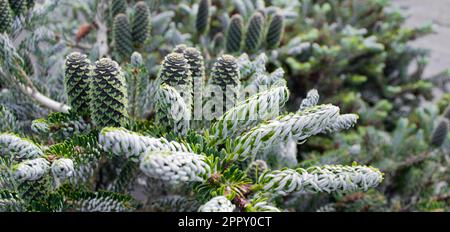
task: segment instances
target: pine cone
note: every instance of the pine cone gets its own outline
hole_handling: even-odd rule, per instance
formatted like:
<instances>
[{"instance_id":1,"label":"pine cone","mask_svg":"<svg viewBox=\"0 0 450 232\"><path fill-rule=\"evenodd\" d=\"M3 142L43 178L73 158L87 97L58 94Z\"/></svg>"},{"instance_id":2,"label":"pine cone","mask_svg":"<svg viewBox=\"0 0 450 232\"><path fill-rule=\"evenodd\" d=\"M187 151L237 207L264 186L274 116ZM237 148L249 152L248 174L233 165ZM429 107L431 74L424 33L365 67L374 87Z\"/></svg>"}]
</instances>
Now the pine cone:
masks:
<instances>
[{"instance_id":1,"label":"pine cone","mask_svg":"<svg viewBox=\"0 0 450 232\"><path fill-rule=\"evenodd\" d=\"M226 41L226 51L230 53L239 52L241 48L243 34L243 30L244 26L242 16L238 14L232 16L230 23L227 30Z\"/></svg>"},{"instance_id":2,"label":"pine cone","mask_svg":"<svg viewBox=\"0 0 450 232\"><path fill-rule=\"evenodd\" d=\"M195 103L194 110L195 110L194 115L200 115L202 106L202 92L205 81L205 67L203 57L200 52L196 48L190 47L185 49L184 53L184 57L186 58L189 68L193 84L192 88L194 100L194 105Z\"/></svg>"},{"instance_id":3,"label":"pine cone","mask_svg":"<svg viewBox=\"0 0 450 232\"><path fill-rule=\"evenodd\" d=\"M277 47L279 44L281 40L282 35L284 28L284 18L282 14L278 13L273 16L273 17L270 23L266 37L266 41L267 47L272 49Z\"/></svg>"},{"instance_id":4,"label":"pine cone","mask_svg":"<svg viewBox=\"0 0 450 232\"><path fill-rule=\"evenodd\" d=\"M129 58L133 51L132 39L131 28L129 23L128 18L126 15L121 13L116 16L114 20L114 38L116 50L119 55L121 59L125 59Z\"/></svg>"},{"instance_id":5,"label":"pine cone","mask_svg":"<svg viewBox=\"0 0 450 232\"><path fill-rule=\"evenodd\" d=\"M113 18L119 14L122 13L122 14L126 14L127 6L127 4L125 0L111 0L111 6L110 11L112 19Z\"/></svg>"},{"instance_id":6,"label":"pine cone","mask_svg":"<svg viewBox=\"0 0 450 232\"><path fill-rule=\"evenodd\" d=\"M27 1L25 0L9 0L9 4L15 16L24 14L27 9Z\"/></svg>"},{"instance_id":7,"label":"pine cone","mask_svg":"<svg viewBox=\"0 0 450 232\"><path fill-rule=\"evenodd\" d=\"M176 89L184 100L189 112L192 106L192 96L193 80L191 75L190 68L188 61L183 54L179 53L171 53L165 57L161 67L160 75L159 77L162 83L164 83Z\"/></svg>"},{"instance_id":8,"label":"pine cone","mask_svg":"<svg viewBox=\"0 0 450 232\"><path fill-rule=\"evenodd\" d=\"M65 90L67 94L68 104L72 107L72 111L80 115L90 115L89 101L90 103L90 96L89 96L91 76L90 75L91 67L91 63L87 56L78 52L74 52L67 56L65 66Z\"/></svg>"},{"instance_id":9,"label":"pine cone","mask_svg":"<svg viewBox=\"0 0 450 232\"><path fill-rule=\"evenodd\" d=\"M239 68L236 60L233 56L229 55L222 55L214 64L211 75L211 80L213 85L217 85L221 87L222 91L226 91L226 86L237 87L240 85L240 77Z\"/></svg>"},{"instance_id":10,"label":"pine cone","mask_svg":"<svg viewBox=\"0 0 450 232\"><path fill-rule=\"evenodd\" d=\"M125 79L118 64L114 61L107 58L103 58L96 62L93 74L93 78L91 84L91 113L94 124L100 127L113 126L117 127L124 126L127 121L127 91Z\"/></svg>"},{"instance_id":11,"label":"pine cone","mask_svg":"<svg viewBox=\"0 0 450 232\"><path fill-rule=\"evenodd\" d=\"M150 12L148 7L146 3L142 1L138 1L140 2L137 2L134 8L134 13L132 25L132 35L133 41L135 44L144 43L147 38L148 38L149 32L149 26Z\"/></svg>"},{"instance_id":12,"label":"pine cone","mask_svg":"<svg viewBox=\"0 0 450 232\"><path fill-rule=\"evenodd\" d=\"M12 24L12 12L7 1L8 0L0 0L0 33L8 32L11 28Z\"/></svg>"},{"instance_id":13,"label":"pine cone","mask_svg":"<svg viewBox=\"0 0 450 232\"><path fill-rule=\"evenodd\" d=\"M184 56L189 66L190 73L194 83L194 89L197 90L201 90L202 87L205 79L205 70L203 57L200 52L196 48L192 47L188 47L184 52Z\"/></svg>"},{"instance_id":14,"label":"pine cone","mask_svg":"<svg viewBox=\"0 0 450 232\"><path fill-rule=\"evenodd\" d=\"M209 23L210 0L201 0L199 4L198 9L197 15L196 22L195 26L198 34L202 34L205 33L208 27Z\"/></svg>"},{"instance_id":15,"label":"pine cone","mask_svg":"<svg viewBox=\"0 0 450 232\"><path fill-rule=\"evenodd\" d=\"M259 12L255 12L250 19L250 21L248 25L246 35L245 46L248 51L253 52L259 49L261 43L264 24L264 16Z\"/></svg>"},{"instance_id":16,"label":"pine cone","mask_svg":"<svg viewBox=\"0 0 450 232\"><path fill-rule=\"evenodd\" d=\"M240 74L238 65L236 60L233 56L229 55L222 55L214 64L211 75L211 85L220 87L222 94L221 98L223 107L222 112L219 112L218 109L215 109L216 116L220 116L232 107L234 107L238 101L239 96L240 82ZM218 105L217 101L215 105Z\"/></svg>"},{"instance_id":17,"label":"pine cone","mask_svg":"<svg viewBox=\"0 0 450 232\"><path fill-rule=\"evenodd\" d=\"M444 119L440 121L438 125L433 132L431 140L431 145L435 147L439 147L442 146L448 135L449 129L449 121L445 119Z\"/></svg>"},{"instance_id":18,"label":"pine cone","mask_svg":"<svg viewBox=\"0 0 450 232\"><path fill-rule=\"evenodd\" d=\"M175 88L181 85L190 85L192 84L188 61L183 54L177 53L170 53L165 57L161 67L160 76L161 82L167 84L170 86Z\"/></svg>"}]
</instances>

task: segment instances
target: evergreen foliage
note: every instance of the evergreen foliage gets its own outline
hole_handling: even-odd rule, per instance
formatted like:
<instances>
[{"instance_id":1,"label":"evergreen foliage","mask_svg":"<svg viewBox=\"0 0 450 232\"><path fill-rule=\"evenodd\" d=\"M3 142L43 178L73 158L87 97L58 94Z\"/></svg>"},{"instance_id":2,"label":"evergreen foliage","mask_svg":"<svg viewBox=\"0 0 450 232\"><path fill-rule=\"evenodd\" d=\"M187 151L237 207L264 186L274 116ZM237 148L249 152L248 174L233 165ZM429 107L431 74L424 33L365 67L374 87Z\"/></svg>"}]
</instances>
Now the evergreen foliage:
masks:
<instances>
[{"instance_id":1,"label":"evergreen foliage","mask_svg":"<svg viewBox=\"0 0 450 232\"><path fill-rule=\"evenodd\" d=\"M410 42L431 32L431 25L409 29L402 25L406 18L387 1L363 0L212 1L208 0L187 1L63 0L0 0L0 211L34 212L93 211L268 212L297 211L339 212L356 211L448 211L450 135L449 74L447 70L434 77L422 78L428 59L427 50L410 46ZM435 92L444 92L442 98L431 102Z\"/></svg>"}]
</instances>

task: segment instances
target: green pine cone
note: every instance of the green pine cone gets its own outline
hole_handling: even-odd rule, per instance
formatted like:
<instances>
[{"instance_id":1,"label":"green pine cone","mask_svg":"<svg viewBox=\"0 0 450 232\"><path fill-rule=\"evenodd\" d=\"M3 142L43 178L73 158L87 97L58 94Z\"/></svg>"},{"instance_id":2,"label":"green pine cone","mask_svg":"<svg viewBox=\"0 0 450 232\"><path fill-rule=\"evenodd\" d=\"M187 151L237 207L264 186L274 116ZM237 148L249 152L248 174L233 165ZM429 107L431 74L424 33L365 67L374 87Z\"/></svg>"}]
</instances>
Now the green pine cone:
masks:
<instances>
[{"instance_id":1,"label":"green pine cone","mask_svg":"<svg viewBox=\"0 0 450 232\"><path fill-rule=\"evenodd\" d=\"M227 86L240 86L240 74L238 65L236 60L233 56L229 55L222 55L214 64L211 75L211 80L212 84L220 86L223 91L225 91Z\"/></svg>"},{"instance_id":2,"label":"green pine cone","mask_svg":"<svg viewBox=\"0 0 450 232\"><path fill-rule=\"evenodd\" d=\"M121 13L124 14L126 14L127 6L127 4L125 0L111 0L111 4L110 13L112 18L116 18L114 17Z\"/></svg>"},{"instance_id":3,"label":"green pine cone","mask_svg":"<svg viewBox=\"0 0 450 232\"><path fill-rule=\"evenodd\" d=\"M117 62L107 58L103 58L96 62L93 71L93 76L90 87L91 89L91 102L90 107L93 123L99 127L108 127L106 126L117 127L123 126L126 124L128 116L127 111L127 89L125 79Z\"/></svg>"},{"instance_id":4,"label":"green pine cone","mask_svg":"<svg viewBox=\"0 0 450 232\"><path fill-rule=\"evenodd\" d=\"M135 4L134 11L132 26L132 34L133 42L136 44L144 43L147 38L148 38L149 34L150 15L150 11L147 5L144 1L140 1Z\"/></svg>"},{"instance_id":5,"label":"green pine cone","mask_svg":"<svg viewBox=\"0 0 450 232\"><path fill-rule=\"evenodd\" d=\"M211 84L220 88L222 92L222 101L223 109L222 113L226 112L229 108L234 106L238 102L240 85L240 74L238 65L236 60L233 56L229 55L223 55L217 59L213 66L211 74ZM219 117L222 114L218 114Z\"/></svg>"},{"instance_id":6,"label":"green pine cone","mask_svg":"<svg viewBox=\"0 0 450 232\"><path fill-rule=\"evenodd\" d=\"M121 13L126 14L127 14L127 4L126 0L109 0L109 6L108 4L109 13L107 19L106 17L106 22L108 29L108 38L109 44L111 41L113 36L112 34L114 29L114 25L113 25L115 17L116 16Z\"/></svg>"},{"instance_id":7,"label":"green pine cone","mask_svg":"<svg viewBox=\"0 0 450 232\"><path fill-rule=\"evenodd\" d=\"M264 24L264 16L259 12L255 12L250 19L250 21L248 25L246 34L245 45L246 50L251 51L249 52L254 52L259 49L262 40L262 36Z\"/></svg>"},{"instance_id":8,"label":"green pine cone","mask_svg":"<svg viewBox=\"0 0 450 232\"><path fill-rule=\"evenodd\" d=\"M185 57L189 66L189 68L191 76L193 83L192 89L193 93L193 96L195 100L195 103L200 104L202 104L200 100L202 95L202 90L204 85L205 79L205 67L203 57L200 51L199 52L196 48L190 47L185 49L184 53L184 57ZM202 105L198 105L195 109L199 109Z\"/></svg>"},{"instance_id":9,"label":"green pine cone","mask_svg":"<svg viewBox=\"0 0 450 232\"><path fill-rule=\"evenodd\" d=\"M242 16L238 14L232 16L230 23L227 30L226 41L226 51L230 53L240 52L242 42L243 32L244 25Z\"/></svg>"},{"instance_id":10,"label":"green pine cone","mask_svg":"<svg viewBox=\"0 0 450 232\"><path fill-rule=\"evenodd\" d=\"M65 78L64 82L65 86L65 90L67 94L68 103L71 107L72 112L75 112L80 115L90 115L90 97L91 63L87 56L83 54L77 52L73 52L67 56L65 64Z\"/></svg>"},{"instance_id":11,"label":"green pine cone","mask_svg":"<svg viewBox=\"0 0 450 232\"><path fill-rule=\"evenodd\" d=\"M8 0L0 0L0 33L8 32L11 28L12 24L12 12L7 1Z\"/></svg>"},{"instance_id":12,"label":"green pine cone","mask_svg":"<svg viewBox=\"0 0 450 232\"><path fill-rule=\"evenodd\" d=\"M268 30L266 37L266 43L268 48L276 48L279 44L281 40L282 35L284 28L284 18L282 14L278 13L272 17Z\"/></svg>"},{"instance_id":13,"label":"green pine cone","mask_svg":"<svg viewBox=\"0 0 450 232\"><path fill-rule=\"evenodd\" d=\"M159 77L162 83L168 84L170 86L175 88L180 85L188 85L193 82L191 82L191 78L188 61L183 54L174 52L169 54L165 57L161 67L160 73Z\"/></svg>"},{"instance_id":14,"label":"green pine cone","mask_svg":"<svg viewBox=\"0 0 450 232\"><path fill-rule=\"evenodd\" d=\"M193 47L188 47L184 52L184 56L186 59L189 66L190 73L193 80L195 84L202 84L204 83L205 75L205 69L203 57L200 51ZM198 88L202 88L199 86L195 87Z\"/></svg>"},{"instance_id":15,"label":"green pine cone","mask_svg":"<svg viewBox=\"0 0 450 232\"><path fill-rule=\"evenodd\" d=\"M210 9L210 0L201 0L199 4L198 9L196 21L195 26L198 34L202 34L206 32L209 24L210 17L209 13Z\"/></svg>"},{"instance_id":16,"label":"green pine cone","mask_svg":"<svg viewBox=\"0 0 450 232\"><path fill-rule=\"evenodd\" d=\"M15 15L19 15L24 14L27 9L27 0L9 0L9 4L14 14Z\"/></svg>"},{"instance_id":17,"label":"green pine cone","mask_svg":"<svg viewBox=\"0 0 450 232\"><path fill-rule=\"evenodd\" d=\"M190 70L190 66L189 66L188 61L184 56L184 54L174 52L169 54L165 57L161 67L159 78L161 82L166 84L176 89L182 97L189 109L190 112L192 105L192 101L193 81Z\"/></svg>"},{"instance_id":18,"label":"green pine cone","mask_svg":"<svg viewBox=\"0 0 450 232\"><path fill-rule=\"evenodd\" d=\"M431 145L435 147L440 147L444 143L446 138L447 138L449 130L449 121L446 119L442 119L438 124L438 125L433 132L431 140Z\"/></svg>"},{"instance_id":19,"label":"green pine cone","mask_svg":"<svg viewBox=\"0 0 450 232\"><path fill-rule=\"evenodd\" d=\"M133 51L132 37L131 28L129 23L128 18L126 15L121 13L116 16L114 20L114 35L115 47L118 54L121 58L122 59L126 59L130 57Z\"/></svg>"}]
</instances>

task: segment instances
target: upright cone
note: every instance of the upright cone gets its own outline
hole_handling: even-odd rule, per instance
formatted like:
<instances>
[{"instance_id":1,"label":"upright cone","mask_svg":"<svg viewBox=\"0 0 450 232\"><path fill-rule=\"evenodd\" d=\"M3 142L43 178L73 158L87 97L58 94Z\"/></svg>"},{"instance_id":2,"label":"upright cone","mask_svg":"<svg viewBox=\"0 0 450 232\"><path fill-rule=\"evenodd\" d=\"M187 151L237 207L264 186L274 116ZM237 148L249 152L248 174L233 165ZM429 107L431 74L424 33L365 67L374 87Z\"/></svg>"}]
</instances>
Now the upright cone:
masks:
<instances>
[{"instance_id":1,"label":"upright cone","mask_svg":"<svg viewBox=\"0 0 450 232\"><path fill-rule=\"evenodd\" d=\"M24 14L27 9L27 0L9 0L9 4L15 16L16 15L20 15Z\"/></svg>"},{"instance_id":2,"label":"upright cone","mask_svg":"<svg viewBox=\"0 0 450 232\"><path fill-rule=\"evenodd\" d=\"M229 55L223 55L214 63L211 75L211 84L220 88L222 92L222 96L221 96L223 108L221 114L216 108L216 113L219 113L217 116L219 116L222 114L231 107L235 106L238 101L240 88L240 74L238 65L236 60L233 56Z\"/></svg>"},{"instance_id":3,"label":"upright cone","mask_svg":"<svg viewBox=\"0 0 450 232\"><path fill-rule=\"evenodd\" d=\"M126 14L127 6L126 0L109 0L111 1L110 6L111 4L110 13L112 18L116 18L114 17L121 13L124 14Z\"/></svg>"},{"instance_id":4,"label":"upright cone","mask_svg":"<svg viewBox=\"0 0 450 232\"><path fill-rule=\"evenodd\" d=\"M449 121L446 119L440 120L437 126L433 132L431 140L431 145L433 145L435 147L440 147L445 141L448 135L449 129Z\"/></svg>"},{"instance_id":5,"label":"upright cone","mask_svg":"<svg viewBox=\"0 0 450 232\"><path fill-rule=\"evenodd\" d=\"M196 21L195 26L198 34L202 34L205 33L208 27L210 18L210 0L201 0L199 4L198 9Z\"/></svg>"},{"instance_id":6,"label":"upright cone","mask_svg":"<svg viewBox=\"0 0 450 232\"><path fill-rule=\"evenodd\" d=\"M8 32L11 28L12 24L12 12L10 8L7 0L0 0L0 33Z\"/></svg>"},{"instance_id":7,"label":"upright cone","mask_svg":"<svg viewBox=\"0 0 450 232\"><path fill-rule=\"evenodd\" d=\"M133 42L136 44L143 43L148 38L149 32L149 27L150 11L147 5L144 1L140 1L138 2L137 2L134 8L134 12L132 24L132 34Z\"/></svg>"},{"instance_id":8,"label":"upright cone","mask_svg":"<svg viewBox=\"0 0 450 232\"><path fill-rule=\"evenodd\" d=\"M238 14L232 16L230 23L227 30L226 39L226 50L228 53L232 53L239 52L241 48L243 33L244 26L242 17Z\"/></svg>"},{"instance_id":9,"label":"upright cone","mask_svg":"<svg viewBox=\"0 0 450 232\"><path fill-rule=\"evenodd\" d=\"M201 113L202 101L202 92L204 87L205 77L205 67L203 57L200 51L193 47L185 48L184 55L185 59L186 58L189 68L193 84L192 89L193 93L192 94L193 98L194 116L198 117Z\"/></svg>"},{"instance_id":10,"label":"upright cone","mask_svg":"<svg viewBox=\"0 0 450 232\"><path fill-rule=\"evenodd\" d=\"M276 13L272 18L270 23L266 37L266 42L267 48L271 49L276 48L279 44L281 40L282 35L284 28L284 18L282 14L280 13Z\"/></svg>"},{"instance_id":11,"label":"upright cone","mask_svg":"<svg viewBox=\"0 0 450 232\"><path fill-rule=\"evenodd\" d=\"M128 17L124 14L119 14L115 17L114 22L114 39L116 51L120 57L122 59L126 59L130 57L133 51L132 37L130 23L129 25Z\"/></svg>"},{"instance_id":12,"label":"upright cone","mask_svg":"<svg viewBox=\"0 0 450 232\"><path fill-rule=\"evenodd\" d=\"M262 36L264 24L264 16L259 12L255 12L250 19L250 21L248 25L246 33L245 46L246 50L250 52L254 52L260 48L260 45L262 40Z\"/></svg>"},{"instance_id":13,"label":"upright cone","mask_svg":"<svg viewBox=\"0 0 450 232\"><path fill-rule=\"evenodd\" d=\"M159 78L161 82L166 84L176 89L183 98L187 107L188 107L190 112L192 104L192 94L193 82L188 61L182 53L172 52L165 57L161 67Z\"/></svg>"},{"instance_id":14,"label":"upright cone","mask_svg":"<svg viewBox=\"0 0 450 232\"><path fill-rule=\"evenodd\" d=\"M64 83L67 96L68 103L71 107L73 112L77 113L80 115L90 115L90 97L91 63L87 56L78 52L74 52L67 56L65 64L65 78Z\"/></svg>"},{"instance_id":15,"label":"upright cone","mask_svg":"<svg viewBox=\"0 0 450 232\"><path fill-rule=\"evenodd\" d=\"M127 91L125 79L118 64L114 61L107 58L103 58L96 62L93 71L93 75L91 83L91 102L90 106L92 118L95 125L99 127L105 127L109 126L114 127L120 127L125 125L128 117L127 112L127 107L128 103L127 98Z\"/></svg>"}]
</instances>

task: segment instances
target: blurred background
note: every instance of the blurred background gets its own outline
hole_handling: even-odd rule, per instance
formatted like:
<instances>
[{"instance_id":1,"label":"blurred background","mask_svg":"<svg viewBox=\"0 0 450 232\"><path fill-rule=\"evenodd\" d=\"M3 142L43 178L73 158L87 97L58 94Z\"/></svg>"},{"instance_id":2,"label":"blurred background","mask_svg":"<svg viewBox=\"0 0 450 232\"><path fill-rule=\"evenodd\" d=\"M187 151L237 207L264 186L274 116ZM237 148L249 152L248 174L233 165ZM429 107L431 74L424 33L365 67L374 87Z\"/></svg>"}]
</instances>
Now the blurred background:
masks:
<instances>
[{"instance_id":1,"label":"blurred background","mask_svg":"<svg viewBox=\"0 0 450 232\"><path fill-rule=\"evenodd\" d=\"M430 60L429 64L425 70L425 76L430 76L438 74L447 68L450 63L450 47L448 43L450 36L450 14L447 13L450 11L450 3L446 0L429 0L425 1L421 0L393 0L393 6L400 8L407 18L405 26L410 27L416 27L422 25L424 22L429 21L433 23L435 27L435 33L412 42L413 46L426 48L430 50Z\"/></svg>"},{"instance_id":2,"label":"blurred background","mask_svg":"<svg viewBox=\"0 0 450 232\"><path fill-rule=\"evenodd\" d=\"M436 75L447 69L450 63L450 48L449 44L450 32L450 14L447 13L450 11L450 2L446 0L429 0L425 1L421 0L393 0L393 6L400 8L407 17L405 24L408 27L416 27L422 25L424 21L429 21L433 23L435 28L435 33L412 42L410 43L415 47L422 47L430 50L429 64L425 69L424 76L428 77ZM436 95L441 96L442 92L435 89Z\"/></svg>"}]
</instances>

